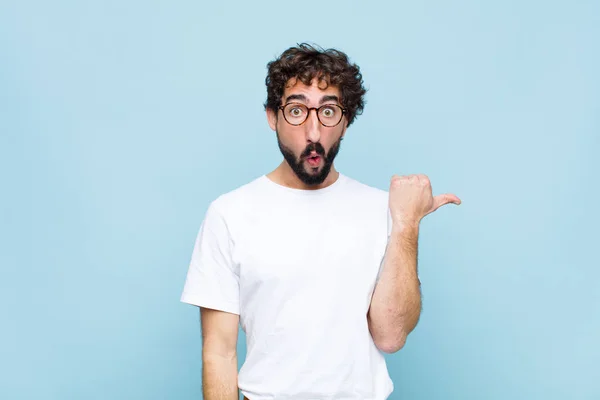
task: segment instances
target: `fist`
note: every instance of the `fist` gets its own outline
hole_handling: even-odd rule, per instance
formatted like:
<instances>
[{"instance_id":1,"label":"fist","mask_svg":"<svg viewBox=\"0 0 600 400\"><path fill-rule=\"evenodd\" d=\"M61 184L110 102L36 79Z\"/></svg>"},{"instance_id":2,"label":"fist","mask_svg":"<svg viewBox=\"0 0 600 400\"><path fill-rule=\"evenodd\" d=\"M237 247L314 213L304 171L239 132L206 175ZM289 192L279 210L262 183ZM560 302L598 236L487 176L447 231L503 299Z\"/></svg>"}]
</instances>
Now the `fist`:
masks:
<instances>
[{"instance_id":1,"label":"fist","mask_svg":"<svg viewBox=\"0 0 600 400\"><path fill-rule=\"evenodd\" d=\"M443 205L451 203L459 205L461 201L458 197L452 194L444 194L436 196L432 196L432 189L430 181L425 174L402 176L394 175L391 180L389 194L389 206L393 222L404 225L418 225L423 217L433 212Z\"/></svg>"}]
</instances>

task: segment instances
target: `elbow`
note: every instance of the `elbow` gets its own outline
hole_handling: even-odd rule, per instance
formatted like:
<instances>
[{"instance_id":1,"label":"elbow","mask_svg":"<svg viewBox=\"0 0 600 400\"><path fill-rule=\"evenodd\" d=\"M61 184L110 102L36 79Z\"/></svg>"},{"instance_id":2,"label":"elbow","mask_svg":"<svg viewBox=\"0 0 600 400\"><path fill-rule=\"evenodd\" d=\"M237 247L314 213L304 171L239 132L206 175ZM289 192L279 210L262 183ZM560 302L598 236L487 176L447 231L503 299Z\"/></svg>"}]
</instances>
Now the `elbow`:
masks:
<instances>
[{"instance_id":1,"label":"elbow","mask_svg":"<svg viewBox=\"0 0 600 400\"><path fill-rule=\"evenodd\" d=\"M383 339L375 342L376 347L381 351L388 354L392 354L397 352L403 348L406 342L406 334L400 334L396 337Z\"/></svg>"}]
</instances>

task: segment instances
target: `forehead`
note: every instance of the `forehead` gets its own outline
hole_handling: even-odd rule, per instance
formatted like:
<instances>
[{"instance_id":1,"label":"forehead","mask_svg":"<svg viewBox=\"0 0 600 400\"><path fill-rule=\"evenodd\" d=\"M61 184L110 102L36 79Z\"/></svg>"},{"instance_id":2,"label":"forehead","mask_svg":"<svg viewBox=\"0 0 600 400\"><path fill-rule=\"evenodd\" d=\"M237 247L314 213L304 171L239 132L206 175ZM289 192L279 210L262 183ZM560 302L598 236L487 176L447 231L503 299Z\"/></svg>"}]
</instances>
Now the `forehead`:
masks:
<instances>
[{"instance_id":1,"label":"forehead","mask_svg":"<svg viewBox=\"0 0 600 400\"><path fill-rule=\"evenodd\" d=\"M333 95L339 97L341 102L339 87L332 85L328 85L323 81L319 83L317 79L313 79L310 85L306 85L300 80L290 79L284 88L283 101L290 95L301 94L305 96L309 102L317 102L324 96Z\"/></svg>"}]
</instances>

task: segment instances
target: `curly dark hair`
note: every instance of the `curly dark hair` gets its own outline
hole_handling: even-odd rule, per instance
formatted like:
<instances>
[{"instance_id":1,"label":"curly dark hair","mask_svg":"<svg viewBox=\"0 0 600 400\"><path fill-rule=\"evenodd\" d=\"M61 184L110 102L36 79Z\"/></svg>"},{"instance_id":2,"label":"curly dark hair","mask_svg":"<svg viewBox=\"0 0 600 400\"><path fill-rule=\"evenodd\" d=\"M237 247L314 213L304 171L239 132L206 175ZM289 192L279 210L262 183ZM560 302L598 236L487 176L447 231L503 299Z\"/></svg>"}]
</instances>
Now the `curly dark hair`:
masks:
<instances>
[{"instance_id":1,"label":"curly dark hair","mask_svg":"<svg viewBox=\"0 0 600 400\"><path fill-rule=\"evenodd\" d=\"M283 52L280 57L267 64L268 74L265 81L267 88L267 99L264 105L265 109L270 109L277 113L279 107L282 103L284 90L290 79L297 79L309 86L314 78L318 79L320 87L325 88L331 84L338 87L342 98L340 100L343 107L347 109L348 127L358 115L362 114L365 102L364 97L366 90L363 86L363 82L359 67L355 64L351 64L347 55L341 51L334 49L325 49L303 43L288 49Z\"/></svg>"}]
</instances>

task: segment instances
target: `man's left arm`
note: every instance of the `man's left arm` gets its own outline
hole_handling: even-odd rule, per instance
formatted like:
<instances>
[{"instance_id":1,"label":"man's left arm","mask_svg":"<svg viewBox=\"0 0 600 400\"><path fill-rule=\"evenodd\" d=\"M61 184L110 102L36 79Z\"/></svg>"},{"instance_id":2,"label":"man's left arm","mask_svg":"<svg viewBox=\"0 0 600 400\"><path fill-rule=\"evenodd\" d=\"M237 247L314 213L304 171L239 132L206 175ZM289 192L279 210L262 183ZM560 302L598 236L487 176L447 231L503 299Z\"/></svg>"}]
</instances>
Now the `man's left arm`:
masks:
<instances>
[{"instance_id":1,"label":"man's left arm","mask_svg":"<svg viewBox=\"0 0 600 400\"><path fill-rule=\"evenodd\" d=\"M407 336L415 327L419 319L421 308L420 282L417 271L419 224L422 218L443 205L451 203L460 204L460 199L451 193L433 197L429 180L426 175L392 176L389 194L389 207L392 219L392 227L377 284L374 290L368 314L369 328L375 344L382 351L388 353L396 352L404 346Z\"/></svg>"}]
</instances>

